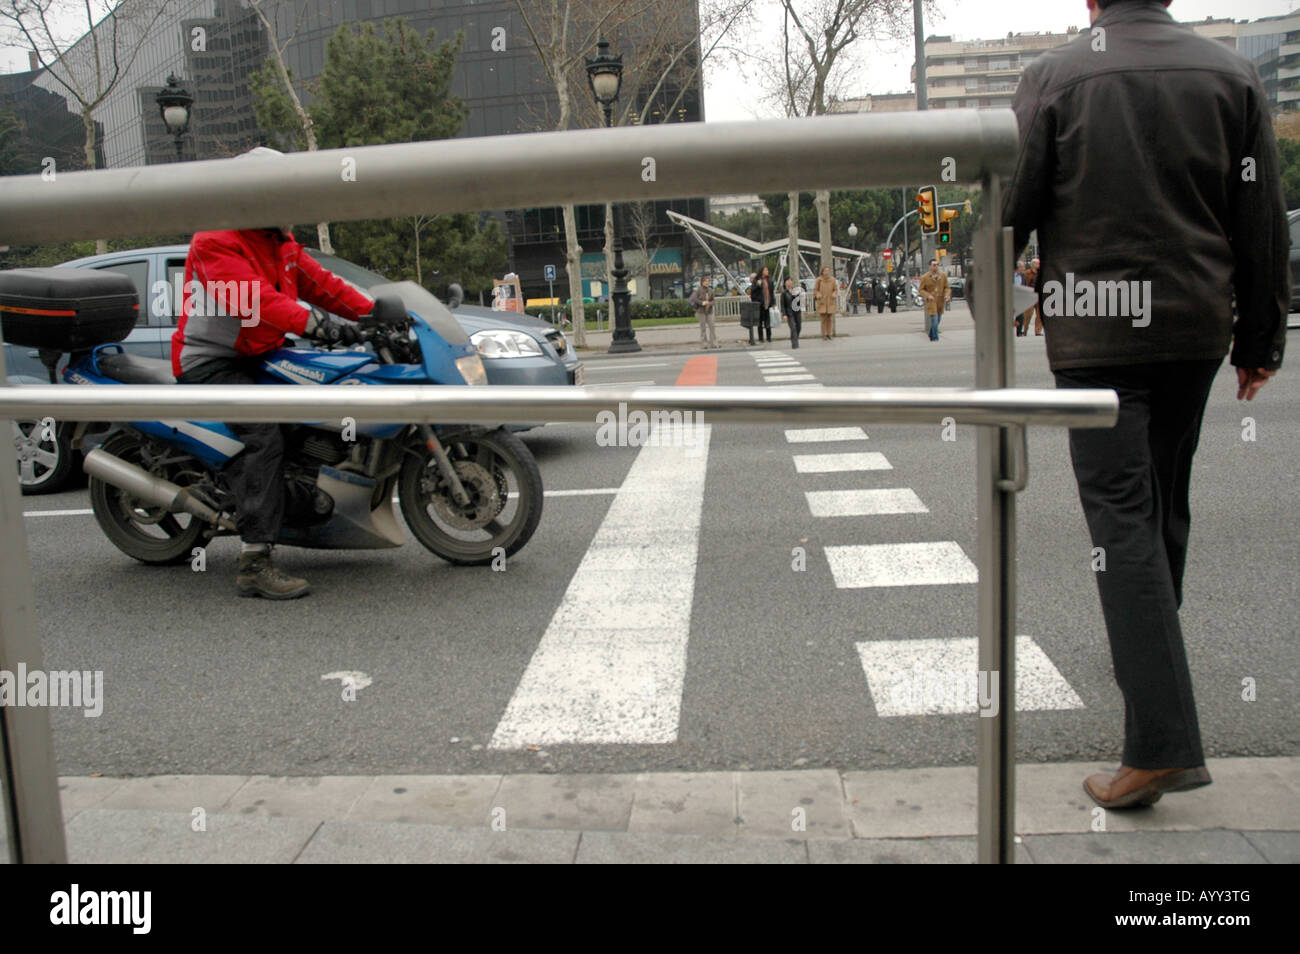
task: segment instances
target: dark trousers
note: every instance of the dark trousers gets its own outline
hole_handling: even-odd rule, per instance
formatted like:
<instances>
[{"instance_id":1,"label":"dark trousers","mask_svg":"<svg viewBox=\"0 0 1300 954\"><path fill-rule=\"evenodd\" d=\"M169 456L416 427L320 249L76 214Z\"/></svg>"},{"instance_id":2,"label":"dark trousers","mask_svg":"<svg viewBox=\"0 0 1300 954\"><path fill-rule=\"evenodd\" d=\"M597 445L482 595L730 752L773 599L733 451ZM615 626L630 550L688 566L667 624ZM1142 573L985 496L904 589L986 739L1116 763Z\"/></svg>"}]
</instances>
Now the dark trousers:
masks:
<instances>
[{"instance_id":1,"label":"dark trousers","mask_svg":"<svg viewBox=\"0 0 1300 954\"><path fill-rule=\"evenodd\" d=\"M1115 676L1125 701L1125 738L1123 765L1147 769L1200 766L1204 761L1193 691L1178 615L1190 523L1189 489L1191 467L1209 391L1222 359L1066 370L1055 373L1058 388L1114 388L1120 399L1119 418L1113 429L1071 429L1069 435L1071 456L1083 509L1094 547L1104 548L1106 568L1095 573L1110 644Z\"/></svg>"},{"instance_id":2,"label":"dark trousers","mask_svg":"<svg viewBox=\"0 0 1300 954\"><path fill-rule=\"evenodd\" d=\"M792 311L786 313L786 317L789 324L792 346L792 348L798 348L799 345L798 341L802 325L802 312Z\"/></svg>"},{"instance_id":3,"label":"dark trousers","mask_svg":"<svg viewBox=\"0 0 1300 954\"><path fill-rule=\"evenodd\" d=\"M771 336L770 313L770 306L765 306L760 303L756 327L758 334L758 341L763 341L766 333L766 340L770 342L772 340ZM749 337L750 343L754 343L755 327L751 327Z\"/></svg>"},{"instance_id":4,"label":"dark trousers","mask_svg":"<svg viewBox=\"0 0 1300 954\"><path fill-rule=\"evenodd\" d=\"M282 425L273 423L230 423L229 427L246 447L226 464L224 475L238 507L238 528L243 542L272 544L278 541L285 511L284 468L284 433ZM182 384L254 384L257 380L262 358L220 358L211 360L183 373L177 380Z\"/></svg>"}]
</instances>

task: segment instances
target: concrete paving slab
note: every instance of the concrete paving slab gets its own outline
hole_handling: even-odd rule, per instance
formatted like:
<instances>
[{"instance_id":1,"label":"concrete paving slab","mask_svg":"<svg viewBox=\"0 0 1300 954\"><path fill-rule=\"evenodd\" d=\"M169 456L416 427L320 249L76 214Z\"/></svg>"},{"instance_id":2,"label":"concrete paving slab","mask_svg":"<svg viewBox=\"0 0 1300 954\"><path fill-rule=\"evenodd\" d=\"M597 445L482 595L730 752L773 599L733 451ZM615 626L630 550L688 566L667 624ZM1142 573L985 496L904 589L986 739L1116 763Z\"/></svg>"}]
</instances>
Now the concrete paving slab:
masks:
<instances>
[{"instance_id":1,"label":"concrete paving slab","mask_svg":"<svg viewBox=\"0 0 1300 954\"><path fill-rule=\"evenodd\" d=\"M844 807L844 790L838 772L831 769L787 772L745 772L736 774L737 796L741 835L792 838L852 838L852 831Z\"/></svg>"},{"instance_id":2,"label":"concrete paving slab","mask_svg":"<svg viewBox=\"0 0 1300 954\"><path fill-rule=\"evenodd\" d=\"M168 812L189 812L198 806L210 813L218 811L248 780L249 776L221 775L166 775L124 779L119 787L100 802L98 807L110 809L154 810Z\"/></svg>"},{"instance_id":3,"label":"concrete paving slab","mask_svg":"<svg viewBox=\"0 0 1300 954\"><path fill-rule=\"evenodd\" d=\"M246 864L289 863L296 858L320 823L310 819L256 817L208 813L204 821L207 830L193 831L195 817L189 812L91 808L81 811L66 827L69 863L81 864L125 864L229 863Z\"/></svg>"},{"instance_id":4,"label":"concrete paving slab","mask_svg":"<svg viewBox=\"0 0 1300 954\"><path fill-rule=\"evenodd\" d=\"M648 773L635 776L633 805L627 828L628 832L667 833L713 837L733 836L738 834L735 774L726 772L709 773Z\"/></svg>"},{"instance_id":5,"label":"concrete paving slab","mask_svg":"<svg viewBox=\"0 0 1300 954\"><path fill-rule=\"evenodd\" d=\"M122 786L124 780L119 778L79 776L77 777L59 777L58 784L62 813L65 824L83 810L99 805L103 800Z\"/></svg>"},{"instance_id":6,"label":"concrete paving slab","mask_svg":"<svg viewBox=\"0 0 1300 954\"><path fill-rule=\"evenodd\" d=\"M350 821L386 821L449 826L485 827L490 826L493 798L501 783L501 775L432 776L408 775L376 776L372 783L353 804L346 817Z\"/></svg>"},{"instance_id":7,"label":"concrete paving slab","mask_svg":"<svg viewBox=\"0 0 1300 954\"><path fill-rule=\"evenodd\" d=\"M588 774L554 775L522 774L504 776L491 810L503 809L506 829L524 828L627 831L635 789L635 775L606 775Z\"/></svg>"},{"instance_id":8,"label":"concrete paving slab","mask_svg":"<svg viewBox=\"0 0 1300 954\"><path fill-rule=\"evenodd\" d=\"M657 834L645 832L584 832L578 851L576 862L586 864L807 864L806 841L799 838L702 838L697 836Z\"/></svg>"},{"instance_id":9,"label":"concrete paving slab","mask_svg":"<svg viewBox=\"0 0 1300 954\"><path fill-rule=\"evenodd\" d=\"M1263 855L1268 862L1275 864L1300 864L1300 832L1290 831L1248 831L1242 833L1243 837Z\"/></svg>"},{"instance_id":10,"label":"concrete paving slab","mask_svg":"<svg viewBox=\"0 0 1300 954\"><path fill-rule=\"evenodd\" d=\"M809 862L817 864L976 864L978 854L976 838L967 837L923 839L866 839L809 841ZM1022 843L1015 846L1016 864L1032 864L1033 860Z\"/></svg>"},{"instance_id":11,"label":"concrete paving slab","mask_svg":"<svg viewBox=\"0 0 1300 954\"><path fill-rule=\"evenodd\" d=\"M1023 842L1036 864L1114 863L1119 864L1241 864L1266 863L1265 857L1240 833L1232 831L1146 832L1095 832L1086 834L1026 835Z\"/></svg>"},{"instance_id":12,"label":"concrete paving slab","mask_svg":"<svg viewBox=\"0 0 1300 954\"><path fill-rule=\"evenodd\" d=\"M222 813L277 817L296 817L322 821L344 819L353 805L373 784L374 778L365 776L284 777L252 776L221 808Z\"/></svg>"},{"instance_id":13,"label":"concrete paving slab","mask_svg":"<svg viewBox=\"0 0 1300 954\"><path fill-rule=\"evenodd\" d=\"M405 863L510 863L565 864L573 862L580 835L578 831L544 831L520 829L496 831L486 828L463 828L383 822L324 822L296 861L301 864L366 863L382 864Z\"/></svg>"},{"instance_id":14,"label":"concrete paving slab","mask_svg":"<svg viewBox=\"0 0 1300 954\"><path fill-rule=\"evenodd\" d=\"M977 788L975 767L941 767L924 769L887 770L844 773L847 809L854 835L859 838L970 836L976 835Z\"/></svg>"}]
</instances>

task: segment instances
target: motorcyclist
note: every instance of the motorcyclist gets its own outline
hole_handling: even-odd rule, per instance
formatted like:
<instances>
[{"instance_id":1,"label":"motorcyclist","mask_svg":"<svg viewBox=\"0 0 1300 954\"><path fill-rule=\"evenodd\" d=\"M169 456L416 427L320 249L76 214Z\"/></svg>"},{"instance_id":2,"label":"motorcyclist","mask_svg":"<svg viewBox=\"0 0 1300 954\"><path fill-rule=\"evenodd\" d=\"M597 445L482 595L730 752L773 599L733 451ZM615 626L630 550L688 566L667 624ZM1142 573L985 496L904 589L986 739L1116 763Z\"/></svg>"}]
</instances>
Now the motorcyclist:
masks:
<instances>
[{"instance_id":1,"label":"motorcyclist","mask_svg":"<svg viewBox=\"0 0 1300 954\"><path fill-rule=\"evenodd\" d=\"M197 232L192 239L185 267L184 309L172 338L172 364L179 384L255 384L266 354L285 345L288 332L324 343L353 343L357 333L351 322L372 311L375 305L368 297L312 260L286 227ZM296 598L309 593L308 581L288 575L272 563L272 548L279 536L285 508L283 427L275 423L232 423L228 426L245 445L223 471L236 501L242 546L237 575L238 595L282 599ZM262 158L282 156L274 150L260 147L238 158ZM299 303L299 299L349 320L309 311Z\"/></svg>"}]
</instances>

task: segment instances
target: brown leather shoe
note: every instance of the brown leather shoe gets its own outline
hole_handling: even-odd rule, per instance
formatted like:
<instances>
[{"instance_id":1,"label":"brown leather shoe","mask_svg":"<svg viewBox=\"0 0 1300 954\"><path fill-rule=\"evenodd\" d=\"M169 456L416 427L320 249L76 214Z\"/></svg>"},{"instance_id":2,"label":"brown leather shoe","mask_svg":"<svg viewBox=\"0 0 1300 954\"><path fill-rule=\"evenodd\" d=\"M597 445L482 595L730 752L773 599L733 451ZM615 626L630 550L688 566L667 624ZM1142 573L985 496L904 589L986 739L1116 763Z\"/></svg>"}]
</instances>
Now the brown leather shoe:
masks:
<instances>
[{"instance_id":1,"label":"brown leather shoe","mask_svg":"<svg viewBox=\"0 0 1300 954\"><path fill-rule=\"evenodd\" d=\"M1089 776L1084 782L1084 790L1094 802L1104 808L1113 809L1150 806L1156 803L1164 793L1186 791L1210 784L1212 780L1205 766L1149 770L1122 766L1114 776L1100 773Z\"/></svg>"}]
</instances>

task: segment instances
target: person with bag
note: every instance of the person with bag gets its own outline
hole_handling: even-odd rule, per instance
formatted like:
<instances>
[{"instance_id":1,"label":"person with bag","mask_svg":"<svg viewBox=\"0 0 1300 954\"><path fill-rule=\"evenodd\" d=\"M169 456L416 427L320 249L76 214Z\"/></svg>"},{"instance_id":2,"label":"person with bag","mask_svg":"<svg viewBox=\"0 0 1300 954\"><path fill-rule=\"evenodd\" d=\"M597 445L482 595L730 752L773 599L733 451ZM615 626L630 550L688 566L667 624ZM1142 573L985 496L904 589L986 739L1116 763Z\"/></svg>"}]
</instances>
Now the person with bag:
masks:
<instances>
[{"instance_id":1,"label":"person with bag","mask_svg":"<svg viewBox=\"0 0 1300 954\"><path fill-rule=\"evenodd\" d=\"M832 323L837 304L838 286L831 274L830 266L824 266L814 285L814 303L821 321L822 340L832 341Z\"/></svg>"},{"instance_id":2,"label":"person with bag","mask_svg":"<svg viewBox=\"0 0 1300 954\"><path fill-rule=\"evenodd\" d=\"M717 339L713 316L713 295L710 277L705 276L690 297L689 302L694 310L700 329L700 348L705 349L720 349Z\"/></svg>"},{"instance_id":3,"label":"person with bag","mask_svg":"<svg viewBox=\"0 0 1300 954\"><path fill-rule=\"evenodd\" d=\"M767 266L763 266L757 275L750 289L750 299L759 306L756 323L760 342L764 340L765 333L767 342L771 342L771 311L775 303L775 296L770 271ZM753 327L751 327L749 345L755 344Z\"/></svg>"},{"instance_id":4,"label":"person with bag","mask_svg":"<svg viewBox=\"0 0 1300 954\"><path fill-rule=\"evenodd\" d=\"M803 288L794 282L793 278L787 277L785 281L785 287L782 293L781 306L782 312L789 325L792 349L798 349L802 323L802 310Z\"/></svg>"}]
</instances>

